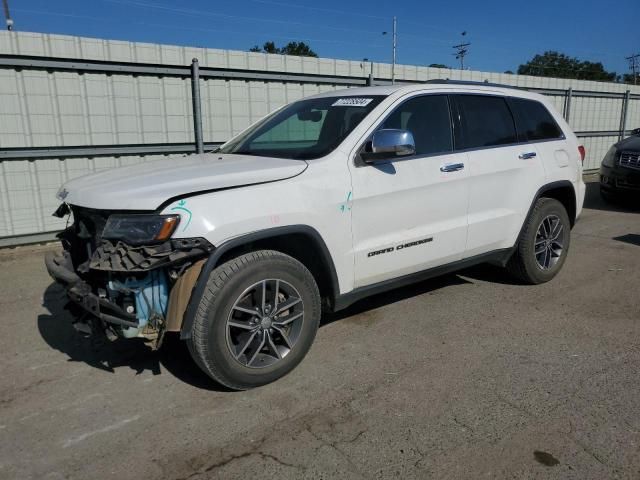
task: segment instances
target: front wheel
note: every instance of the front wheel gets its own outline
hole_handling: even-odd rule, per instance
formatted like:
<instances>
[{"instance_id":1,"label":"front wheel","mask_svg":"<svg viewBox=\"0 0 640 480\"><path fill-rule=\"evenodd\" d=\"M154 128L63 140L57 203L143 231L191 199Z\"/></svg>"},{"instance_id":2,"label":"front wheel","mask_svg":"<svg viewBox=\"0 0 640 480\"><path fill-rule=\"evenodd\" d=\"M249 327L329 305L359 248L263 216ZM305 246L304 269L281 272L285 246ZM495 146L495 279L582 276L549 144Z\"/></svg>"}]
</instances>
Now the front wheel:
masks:
<instances>
[{"instance_id":1,"label":"front wheel","mask_svg":"<svg viewBox=\"0 0 640 480\"><path fill-rule=\"evenodd\" d=\"M269 383L285 375L300 363L310 348L319 325L321 310L320 296L317 285L311 273L303 264L291 257L276 251L264 250L242 255L219 266L211 273L204 293L197 310L192 337L188 341L189 350L197 364L214 380L231 389L244 390Z\"/></svg>"},{"instance_id":2,"label":"front wheel","mask_svg":"<svg viewBox=\"0 0 640 480\"><path fill-rule=\"evenodd\" d=\"M508 270L517 278L529 284L538 284L546 282L554 278L563 266L569 249L571 224L565 207L557 200L549 198L539 198L525 224L514 253L507 265Z\"/></svg>"}]
</instances>

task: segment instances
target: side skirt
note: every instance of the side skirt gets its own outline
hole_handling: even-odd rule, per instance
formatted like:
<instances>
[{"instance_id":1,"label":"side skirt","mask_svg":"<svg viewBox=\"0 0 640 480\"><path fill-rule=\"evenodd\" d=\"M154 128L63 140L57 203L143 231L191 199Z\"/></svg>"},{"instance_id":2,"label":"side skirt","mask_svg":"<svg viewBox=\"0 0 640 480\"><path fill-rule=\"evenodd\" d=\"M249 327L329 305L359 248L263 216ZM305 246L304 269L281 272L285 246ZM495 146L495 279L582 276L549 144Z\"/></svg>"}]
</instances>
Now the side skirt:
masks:
<instances>
[{"instance_id":1,"label":"side skirt","mask_svg":"<svg viewBox=\"0 0 640 480\"><path fill-rule=\"evenodd\" d=\"M460 270L483 263L490 263L504 266L512 255L516 247L497 250L422 271L358 288L350 292L343 294L337 296L334 303L334 311L338 311L344 309L363 298L398 288L442 275Z\"/></svg>"}]
</instances>

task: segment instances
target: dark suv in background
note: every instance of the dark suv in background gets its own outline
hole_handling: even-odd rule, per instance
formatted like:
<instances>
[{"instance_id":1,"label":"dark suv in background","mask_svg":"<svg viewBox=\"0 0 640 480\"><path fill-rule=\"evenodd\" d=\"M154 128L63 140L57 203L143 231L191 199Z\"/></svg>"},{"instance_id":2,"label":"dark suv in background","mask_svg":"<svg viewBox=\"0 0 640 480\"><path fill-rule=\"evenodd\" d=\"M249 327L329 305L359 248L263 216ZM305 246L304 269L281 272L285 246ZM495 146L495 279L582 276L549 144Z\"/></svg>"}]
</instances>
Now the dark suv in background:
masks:
<instances>
[{"instance_id":1,"label":"dark suv in background","mask_svg":"<svg viewBox=\"0 0 640 480\"><path fill-rule=\"evenodd\" d=\"M625 195L629 196L634 194L640 199L640 127L631 132L631 136L620 141L612 146L603 159L600 169L600 190L602 197L606 200L611 200L621 197Z\"/></svg>"}]
</instances>

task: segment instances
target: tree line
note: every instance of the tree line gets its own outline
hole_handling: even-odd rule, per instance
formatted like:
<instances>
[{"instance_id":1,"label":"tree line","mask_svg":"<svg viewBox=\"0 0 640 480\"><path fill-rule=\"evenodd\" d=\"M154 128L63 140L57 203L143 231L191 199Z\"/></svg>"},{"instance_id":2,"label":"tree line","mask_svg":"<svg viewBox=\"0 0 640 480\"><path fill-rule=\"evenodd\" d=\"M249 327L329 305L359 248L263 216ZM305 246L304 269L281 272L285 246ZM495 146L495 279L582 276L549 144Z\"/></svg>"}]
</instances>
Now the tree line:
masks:
<instances>
[{"instance_id":1,"label":"tree line","mask_svg":"<svg viewBox=\"0 0 640 480\"><path fill-rule=\"evenodd\" d=\"M586 80L604 81L609 82L634 83L633 74L627 73L621 75L615 72L607 71L601 62L594 62L586 60L581 60L556 51L547 51L542 54L535 55L532 59L518 67L517 74L526 75ZM640 78L636 78L637 82Z\"/></svg>"},{"instance_id":2,"label":"tree line","mask_svg":"<svg viewBox=\"0 0 640 480\"><path fill-rule=\"evenodd\" d=\"M630 73L619 74L615 72L606 70L601 62L594 62L586 60L581 60L556 51L550 50L540 54L536 54L532 59L518 67L517 74L544 77L549 77L584 80L625 83L629 84L640 83L640 72L636 73L636 78ZM292 41L281 47L277 47L273 41L264 42L263 47L255 46L248 51L276 54L315 57L319 56L304 42L298 42ZM444 64L432 63L428 67L443 68L451 68ZM503 73L514 74L512 70L508 70Z\"/></svg>"}]
</instances>

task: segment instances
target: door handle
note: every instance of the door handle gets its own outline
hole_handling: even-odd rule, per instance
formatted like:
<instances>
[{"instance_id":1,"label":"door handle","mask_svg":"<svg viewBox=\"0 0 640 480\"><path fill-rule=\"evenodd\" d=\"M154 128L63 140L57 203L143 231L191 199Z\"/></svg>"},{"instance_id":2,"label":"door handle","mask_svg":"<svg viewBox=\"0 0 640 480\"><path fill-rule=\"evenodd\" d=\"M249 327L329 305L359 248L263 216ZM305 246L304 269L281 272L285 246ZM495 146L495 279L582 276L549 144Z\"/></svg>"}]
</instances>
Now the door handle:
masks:
<instances>
[{"instance_id":1,"label":"door handle","mask_svg":"<svg viewBox=\"0 0 640 480\"><path fill-rule=\"evenodd\" d=\"M522 153L519 155L519 159L529 159L533 158L537 156L536 152L525 152L527 153Z\"/></svg>"},{"instance_id":2,"label":"door handle","mask_svg":"<svg viewBox=\"0 0 640 480\"><path fill-rule=\"evenodd\" d=\"M464 164L462 163L451 163L453 164L448 164L440 166L440 171L445 173L459 171L464 169Z\"/></svg>"}]
</instances>

